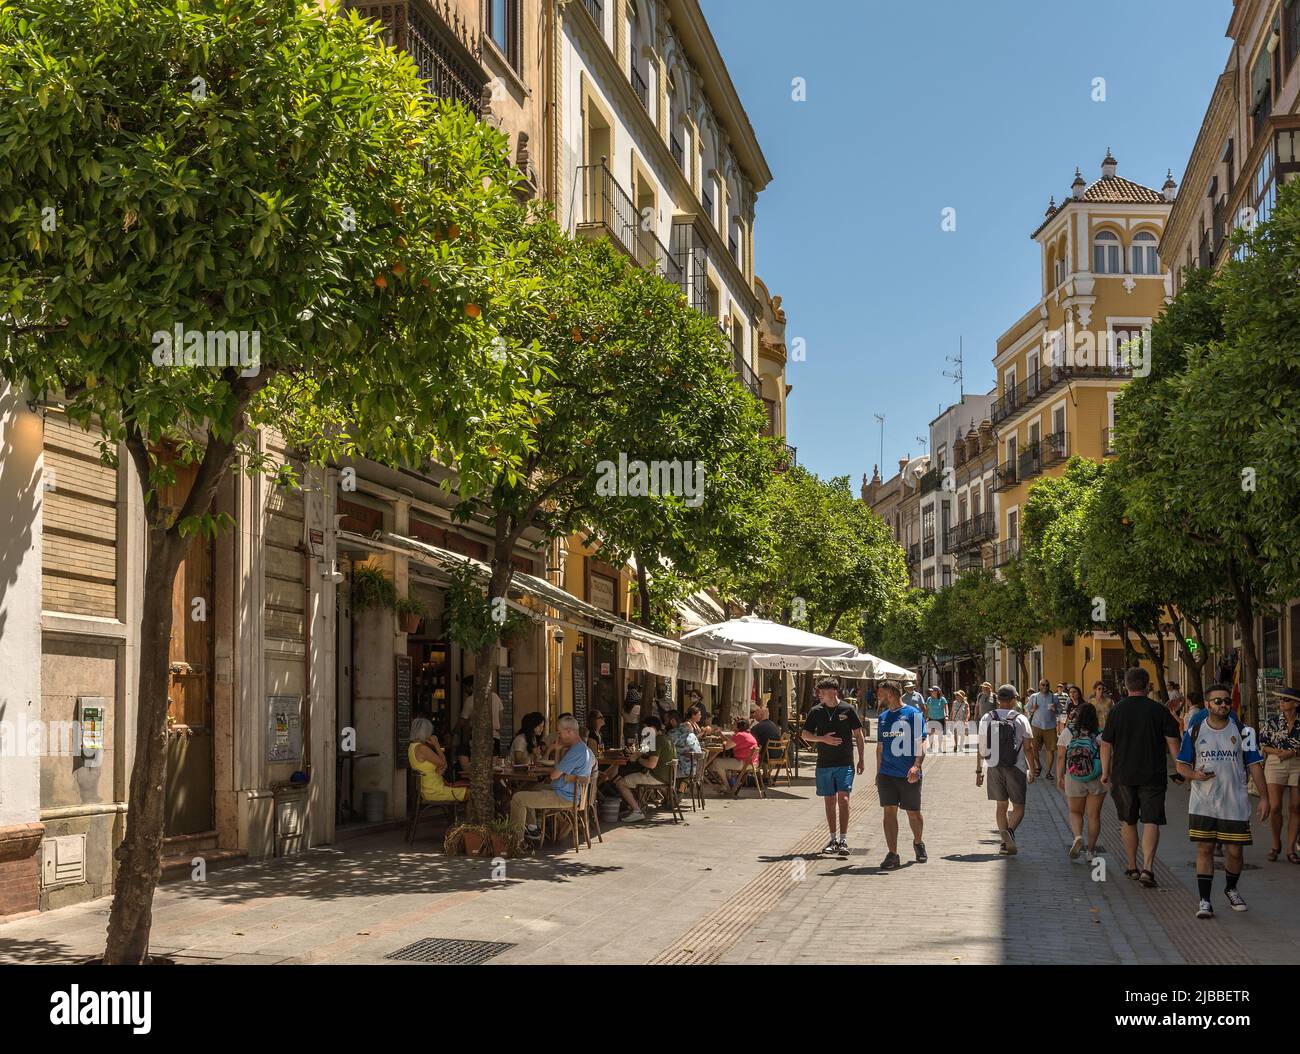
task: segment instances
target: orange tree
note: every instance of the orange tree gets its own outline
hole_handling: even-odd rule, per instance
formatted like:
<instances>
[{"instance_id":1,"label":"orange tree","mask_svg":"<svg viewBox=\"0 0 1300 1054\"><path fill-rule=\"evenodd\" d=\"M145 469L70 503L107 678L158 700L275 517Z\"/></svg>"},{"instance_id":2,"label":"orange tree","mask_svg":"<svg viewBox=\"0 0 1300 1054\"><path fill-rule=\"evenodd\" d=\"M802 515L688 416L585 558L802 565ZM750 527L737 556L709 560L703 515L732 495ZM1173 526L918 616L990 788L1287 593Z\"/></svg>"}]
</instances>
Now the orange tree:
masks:
<instances>
[{"instance_id":1,"label":"orange tree","mask_svg":"<svg viewBox=\"0 0 1300 1054\"><path fill-rule=\"evenodd\" d=\"M121 847L104 961L135 964L147 959L153 890L160 875L171 588L189 533L220 528L210 508L221 481L241 458L248 472L271 471L251 442L256 425L317 438L320 454L339 448L404 462L460 448L466 407L488 420L505 401L481 389L486 306L510 292L519 233L503 139L462 112L436 108L409 58L382 47L370 23L289 0L230 0L218 5L177 6L158 0L21 0L0 6L0 372L8 382L64 401L70 419L100 434L106 461L125 448L145 514L148 554L140 616L138 717L125 837ZM178 513L159 498L182 464L193 466L196 480Z\"/></svg>"}]
</instances>

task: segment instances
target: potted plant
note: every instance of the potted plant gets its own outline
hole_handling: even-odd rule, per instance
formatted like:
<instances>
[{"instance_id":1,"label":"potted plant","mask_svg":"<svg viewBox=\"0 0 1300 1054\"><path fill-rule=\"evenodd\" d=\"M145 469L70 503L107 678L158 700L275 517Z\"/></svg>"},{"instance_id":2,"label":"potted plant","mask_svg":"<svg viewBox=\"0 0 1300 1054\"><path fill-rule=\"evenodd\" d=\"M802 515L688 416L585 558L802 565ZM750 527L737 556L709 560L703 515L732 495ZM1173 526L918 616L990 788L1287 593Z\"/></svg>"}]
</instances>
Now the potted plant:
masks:
<instances>
[{"instance_id":1,"label":"potted plant","mask_svg":"<svg viewBox=\"0 0 1300 1054\"><path fill-rule=\"evenodd\" d=\"M448 831L444 841L444 851L449 855L456 855L462 852L468 856L477 856L481 854L490 837L488 828L481 824L461 823L454 826Z\"/></svg>"},{"instance_id":2,"label":"potted plant","mask_svg":"<svg viewBox=\"0 0 1300 1054\"><path fill-rule=\"evenodd\" d=\"M353 568L351 587L351 604L354 612L361 612L374 607L384 608L390 610L395 609L397 602L394 584L380 568L370 565L360 565Z\"/></svg>"},{"instance_id":3,"label":"potted plant","mask_svg":"<svg viewBox=\"0 0 1300 1054\"><path fill-rule=\"evenodd\" d=\"M423 602L414 596L409 595L396 601L394 609L398 617L401 631L407 634L415 633L418 629L421 621L428 615L428 608Z\"/></svg>"},{"instance_id":4,"label":"potted plant","mask_svg":"<svg viewBox=\"0 0 1300 1054\"><path fill-rule=\"evenodd\" d=\"M524 830L521 825L506 818L493 819L488 825L488 829L493 856L512 858L522 855Z\"/></svg>"}]
</instances>

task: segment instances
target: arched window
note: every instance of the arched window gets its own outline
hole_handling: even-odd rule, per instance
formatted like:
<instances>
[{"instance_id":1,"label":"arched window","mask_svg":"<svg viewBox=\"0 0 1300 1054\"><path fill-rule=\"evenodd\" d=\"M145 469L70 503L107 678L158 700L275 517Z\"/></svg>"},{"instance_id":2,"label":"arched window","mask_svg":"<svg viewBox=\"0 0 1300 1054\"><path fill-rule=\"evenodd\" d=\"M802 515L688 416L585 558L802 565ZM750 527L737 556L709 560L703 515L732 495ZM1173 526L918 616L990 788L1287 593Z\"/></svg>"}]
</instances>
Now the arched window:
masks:
<instances>
[{"instance_id":1,"label":"arched window","mask_svg":"<svg viewBox=\"0 0 1300 1054\"><path fill-rule=\"evenodd\" d=\"M1095 237L1094 241L1093 272L1100 274L1121 274L1120 253L1120 245L1118 237L1114 233L1107 231L1101 231Z\"/></svg>"},{"instance_id":2,"label":"arched window","mask_svg":"<svg viewBox=\"0 0 1300 1054\"><path fill-rule=\"evenodd\" d=\"M1139 275L1155 275L1159 273L1159 265L1157 249L1157 240L1154 235L1148 232L1139 232L1134 238L1130 249L1131 273Z\"/></svg>"}]
</instances>

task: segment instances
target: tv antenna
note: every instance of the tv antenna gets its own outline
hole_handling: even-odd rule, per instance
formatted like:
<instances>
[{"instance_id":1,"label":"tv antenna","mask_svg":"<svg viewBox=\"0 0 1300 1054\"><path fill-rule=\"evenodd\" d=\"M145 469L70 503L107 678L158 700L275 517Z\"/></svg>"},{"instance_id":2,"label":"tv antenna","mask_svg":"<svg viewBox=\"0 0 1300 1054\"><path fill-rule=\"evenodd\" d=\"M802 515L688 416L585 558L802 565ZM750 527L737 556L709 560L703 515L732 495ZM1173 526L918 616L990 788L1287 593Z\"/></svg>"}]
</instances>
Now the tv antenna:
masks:
<instances>
[{"instance_id":1,"label":"tv antenna","mask_svg":"<svg viewBox=\"0 0 1300 1054\"><path fill-rule=\"evenodd\" d=\"M883 456L883 435L884 431L885 415L877 413L873 415L875 419L880 425L880 454L879 471L884 473Z\"/></svg>"},{"instance_id":2,"label":"tv antenna","mask_svg":"<svg viewBox=\"0 0 1300 1054\"><path fill-rule=\"evenodd\" d=\"M959 387L959 402L964 398L963 348L962 337L959 336L959 350L957 356L945 356L947 362L954 364L955 369L942 371L944 376L954 379Z\"/></svg>"}]
</instances>

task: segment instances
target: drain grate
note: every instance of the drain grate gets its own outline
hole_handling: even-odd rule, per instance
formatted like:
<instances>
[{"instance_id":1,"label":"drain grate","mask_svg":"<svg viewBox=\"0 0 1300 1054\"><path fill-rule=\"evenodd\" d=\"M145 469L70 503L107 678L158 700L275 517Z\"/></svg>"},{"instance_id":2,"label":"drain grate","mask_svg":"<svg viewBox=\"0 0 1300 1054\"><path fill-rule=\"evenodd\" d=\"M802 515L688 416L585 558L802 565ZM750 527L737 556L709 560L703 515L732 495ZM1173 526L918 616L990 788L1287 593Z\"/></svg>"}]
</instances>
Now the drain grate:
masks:
<instances>
[{"instance_id":1,"label":"drain grate","mask_svg":"<svg viewBox=\"0 0 1300 1054\"><path fill-rule=\"evenodd\" d=\"M480 965L517 945L510 943L478 941L441 938L427 938L415 942L386 955L385 959L418 962L442 965Z\"/></svg>"}]
</instances>

